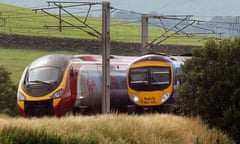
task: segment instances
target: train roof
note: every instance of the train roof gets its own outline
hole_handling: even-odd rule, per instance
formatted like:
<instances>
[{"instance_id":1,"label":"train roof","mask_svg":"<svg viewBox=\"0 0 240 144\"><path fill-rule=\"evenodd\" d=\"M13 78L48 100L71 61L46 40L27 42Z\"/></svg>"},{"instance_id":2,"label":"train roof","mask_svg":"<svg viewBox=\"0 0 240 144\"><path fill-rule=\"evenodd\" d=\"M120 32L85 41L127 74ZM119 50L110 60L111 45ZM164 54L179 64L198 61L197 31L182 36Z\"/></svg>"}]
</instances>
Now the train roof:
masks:
<instances>
[{"instance_id":1,"label":"train roof","mask_svg":"<svg viewBox=\"0 0 240 144\"><path fill-rule=\"evenodd\" d=\"M184 64L185 61L192 58L190 57L192 56L170 56L170 60L171 59L173 64L174 64L175 67L179 67Z\"/></svg>"},{"instance_id":2,"label":"train roof","mask_svg":"<svg viewBox=\"0 0 240 144\"><path fill-rule=\"evenodd\" d=\"M132 64L137 63L137 62L148 61L158 61L171 62L172 61L169 56L158 54L147 54L142 56L141 56L132 61L131 65Z\"/></svg>"},{"instance_id":3,"label":"train roof","mask_svg":"<svg viewBox=\"0 0 240 144\"><path fill-rule=\"evenodd\" d=\"M175 64L183 64L185 60L190 59L192 58L189 56L169 56L164 54L160 54L151 53L141 56L124 56L114 55L110 55L110 63L113 64L124 64L129 65L137 62L144 61L160 61L171 62ZM74 55L72 59L72 63L73 62L84 64L88 64L92 63L93 64L97 64L101 65L102 63L102 56L100 55L82 54L84 55Z\"/></svg>"},{"instance_id":4,"label":"train roof","mask_svg":"<svg viewBox=\"0 0 240 144\"><path fill-rule=\"evenodd\" d=\"M87 54L74 55L57 54L53 54L49 55L43 56L33 61L29 66L30 70L37 67L48 66L58 67L64 69L69 63L82 64L91 64L102 65L102 57L101 55ZM171 62L175 64L183 64L185 60L192 58L188 56L170 56L159 54L148 54L139 57L135 56L124 56L114 55L110 55L110 64L113 65L126 65L128 66L134 63L144 61L160 61Z\"/></svg>"},{"instance_id":5,"label":"train roof","mask_svg":"<svg viewBox=\"0 0 240 144\"><path fill-rule=\"evenodd\" d=\"M64 69L68 64L70 60L73 57L69 55L59 54L52 54L50 55L43 56L35 60L30 64L29 69L31 69L44 66L50 66L62 68Z\"/></svg>"},{"instance_id":6,"label":"train roof","mask_svg":"<svg viewBox=\"0 0 240 144\"><path fill-rule=\"evenodd\" d=\"M190 56L170 56L171 59L175 59L174 60L183 62L187 60L193 58Z\"/></svg>"},{"instance_id":7,"label":"train roof","mask_svg":"<svg viewBox=\"0 0 240 144\"><path fill-rule=\"evenodd\" d=\"M101 65L102 61L102 56L100 55L92 55L85 54L81 55L74 55L71 60L73 62L79 63L77 62L84 63L94 63L98 64L99 62ZM110 63L113 64L128 64L130 63L138 57L128 56L124 56L114 55L110 55Z\"/></svg>"}]
</instances>

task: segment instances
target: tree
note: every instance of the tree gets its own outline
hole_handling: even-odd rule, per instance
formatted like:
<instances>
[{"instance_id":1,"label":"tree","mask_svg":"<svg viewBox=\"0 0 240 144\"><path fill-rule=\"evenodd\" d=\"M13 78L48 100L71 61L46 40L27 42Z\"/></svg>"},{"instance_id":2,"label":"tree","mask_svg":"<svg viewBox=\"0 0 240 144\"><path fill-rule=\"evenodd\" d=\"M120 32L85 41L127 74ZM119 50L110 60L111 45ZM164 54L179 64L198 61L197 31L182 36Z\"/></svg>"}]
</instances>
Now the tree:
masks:
<instances>
[{"instance_id":1,"label":"tree","mask_svg":"<svg viewBox=\"0 0 240 144\"><path fill-rule=\"evenodd\" d=\"M180 110L180 113L190 116L199 116L206 122L210 125L221 129L225 131L235 139L239 144L240 140L240 95L240 39L235 39L233 40L227 39L218 42L211 40L207 42L203 48L194 49L192 59L185 62L184 66L182 66L182 73L177 77L182 81L182 85L179 86L178 91L179 97L178 106Z\"/></svg>"},{"instance_id":2,"label":"tree","mask_svg":"<svg viewBox=\"0 0 240 144\"><path fill-rule=\"evenodd\" d=\"M16 96L17 89L16 85L14 85L10 78L10 74L12 74L6 70L3 66L0 66L0 113L5 113L11 115L16 115L17 113Z\"/></svg>"}]
</instances>

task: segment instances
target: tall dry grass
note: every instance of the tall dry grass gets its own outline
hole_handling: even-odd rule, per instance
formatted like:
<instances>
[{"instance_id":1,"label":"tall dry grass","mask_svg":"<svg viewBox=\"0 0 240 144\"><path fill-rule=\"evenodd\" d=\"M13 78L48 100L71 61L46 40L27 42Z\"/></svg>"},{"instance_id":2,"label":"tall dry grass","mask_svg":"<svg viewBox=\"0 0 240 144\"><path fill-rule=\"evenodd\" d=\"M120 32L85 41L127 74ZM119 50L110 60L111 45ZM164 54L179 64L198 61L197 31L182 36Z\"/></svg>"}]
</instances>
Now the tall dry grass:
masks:
<instances>
[{"instance_id":1,"label":"tall dry grass","mask_svg":"<svg viewBox=\"0 0 240 144\"><path fill-rule=\"evenodd\" d=\"M189 118L183 117L167 114L156 114L136 115L114 114L110 114L106 115L84 116L69 116L58 118L54 117L32 118L7 118L9 117L0 118L0 129L8 127L15 127L15 126L24 128L33 129L37 131L43 130L50 134L55 134L63 138L69 138L69 137L82 139L86 142L91 142L107 144L115 143L120 144L124 144L128 143L135 144L202 144L229 143L233 143L225 134L215 129L210 129L198 118Z\"/></svg>"}]
</instances>

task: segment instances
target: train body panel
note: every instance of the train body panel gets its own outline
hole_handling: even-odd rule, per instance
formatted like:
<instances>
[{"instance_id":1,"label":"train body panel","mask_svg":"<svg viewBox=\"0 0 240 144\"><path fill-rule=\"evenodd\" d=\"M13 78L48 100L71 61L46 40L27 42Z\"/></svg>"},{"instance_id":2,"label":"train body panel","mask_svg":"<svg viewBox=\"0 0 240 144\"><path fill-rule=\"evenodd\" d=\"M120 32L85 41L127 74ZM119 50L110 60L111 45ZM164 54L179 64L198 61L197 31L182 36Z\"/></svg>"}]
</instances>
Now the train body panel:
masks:
<instances>
[{"instance_id":1,"label":"train body panel","mask_svg":"<svg viewBox=\"0 0 240 144\"><path fill-rule=\"evenodd\" d=\"M96 110L101 110L101 106L99 103L100 100L101 102L102 78L102 71L98 70L97 69L101 67L101 65L96 65L88 64L86 65L82 65L79 70L78 74L77 93L77 100L75 103L75 107L79 107L77 106L89 108L90 107L93 111ZM96 71L92 69L96 68Z\"/></svg>"},{"instance_id":2,"label":"train body panel","mask_svg":"<svg viewBox=\"0 0 240 144\"><path fill-rule=\"evenodd\" d=\"M102 82L102 65L98 64L92 64L88 63L88 64L85 63L80 67L78 71L77 90L77 98L75 102L75 107L84 108L91 108L92 111L97 113L101 112L102 104L101 106L102 100L102 95L103 91ZM128 65L123 63L112 63L110 67L110 106L111 110L123 111L126 110L128 99L126 85L126 72Z\"/></svg>"}]
</instances>

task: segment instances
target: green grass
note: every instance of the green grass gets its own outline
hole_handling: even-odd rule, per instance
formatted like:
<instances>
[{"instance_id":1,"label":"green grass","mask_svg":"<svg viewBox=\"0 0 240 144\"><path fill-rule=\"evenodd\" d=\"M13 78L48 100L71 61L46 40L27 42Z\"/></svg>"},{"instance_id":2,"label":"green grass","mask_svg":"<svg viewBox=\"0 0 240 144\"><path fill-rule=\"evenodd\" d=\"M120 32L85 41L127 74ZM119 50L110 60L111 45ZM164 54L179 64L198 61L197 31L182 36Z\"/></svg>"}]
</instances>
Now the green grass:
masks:
<instances>
[{"instance_id":1,"label":"green grass","mask_svg":"<svg viewBox=\"0 0 240 144\"><path fill-rule=\"evenodd\" d=\"M80 142L80 140L71 138L67 139L63 139L55 134L47 134L47 132L43 130L39 131L34 130L27 128L11 127L7 127L2 129L2 132L0 132L0 143L3 144L10 144L14 143L23 144L59 144L76 143L76 144Z\"/></svg>"},{"instance_id":2,"label":"green grass","mask_svg":"<svg viewBox=\"0 0 240 144\"><path fill-rule=\"evenodd\" d=\"M68 29L64 30L60 33L57 28L51 28L47 29L47 28L43 26L51 26L58 25L58 20L57 20L52 17L47 15L40 11L36 13L30 9L19 7L12 6L4 4L0 4L0 19L3 21L0 21L1 30L0 31L5 33L16 34L30 35L39 36L50 36L59 37L80 38L94 38L81 31L74 29ZM95 18L90 18L90 25L93 25L93 27L99 30L101 22L101 21ZM76 25L80 24L75 21L74 21L68 17L64 16L63 19L67 18L66 19Z\"/></svg>"},{"instance_id":3,"label":"green grass","mask_svg":"<svg viewBox=\"0 0 240 144\"><path fill-rule=\"evenodd\" d=\"M8 49L0 47L0 65L3 65L6 69L7 67L7 71L11 72L11 78L13 82L17 84L20 79L22 73L25 67L37 58L45 55L58 53L59 54L79 54L83 52L71 51L73 52L67 51L46 51L42 50L26 49L20 49L8 48Z\"/></svg>"},{"instance_id":4,"label":"green grass","mask_svg":"<svg viewBox=\"0 0 240 144\"><path fill-rule=\"evenodd\" d=\"M61 33L57 28L47 28L43 26L58 26L58 20L39 11L36 13L30 9L2 4L0 2L0 32L12 34L32 35L37 36L63 37L74 38L93 39L97 38L75 28L64 28ZM134 42L141 42L141 24L131 23L120 21L112 20L110 26L110 34L111 40L115 41ZM201 41L202 37L182 37L184 35L177 35L181 37L173 38L171 38L165 41L164 44L170 44L191 45L201 45L206 41ZM89 17L86 23L101 33L102 22L100 18ZM149 42L157 37L165 31L153 27L149 27ZM82 25L71 17L67 16L63 16L63 20L64 19L70 22L75 25ZM78 17L83 20L84 20L84 17Z\"/></svg>"}]
</instances>

